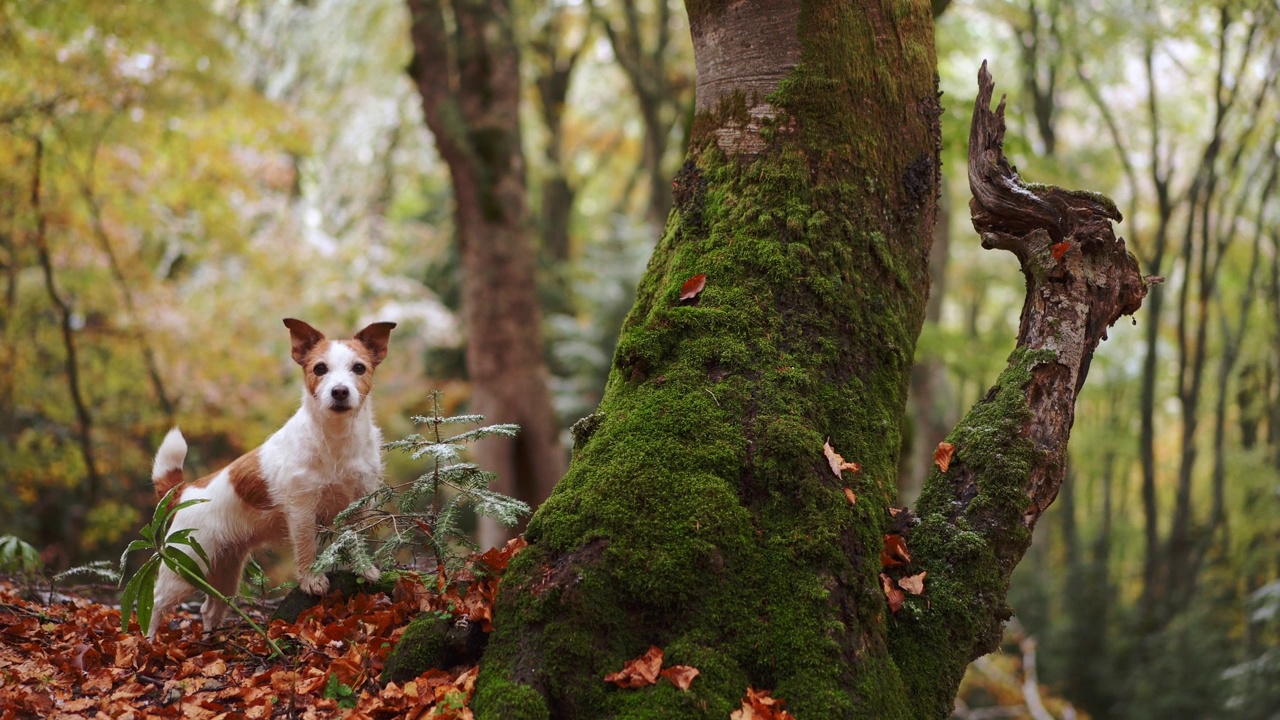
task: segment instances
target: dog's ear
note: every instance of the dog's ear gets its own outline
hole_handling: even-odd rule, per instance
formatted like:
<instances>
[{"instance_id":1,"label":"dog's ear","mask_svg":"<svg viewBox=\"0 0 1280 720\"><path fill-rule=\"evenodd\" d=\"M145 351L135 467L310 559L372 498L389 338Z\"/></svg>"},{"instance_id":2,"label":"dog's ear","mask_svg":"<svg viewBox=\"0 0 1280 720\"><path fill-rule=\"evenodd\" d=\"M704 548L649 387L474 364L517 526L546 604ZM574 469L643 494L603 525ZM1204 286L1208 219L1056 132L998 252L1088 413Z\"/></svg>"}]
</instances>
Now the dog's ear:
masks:
<instances>
[{"instance_id":1,"label":"dog's ear","mask_svg":"<svg viewBox=\"0 0 1280 720\"><path fill-rule=\"evenodd\" d=\"M310 350L325 339L324 335L307 323L293 318L285 318L282 323L290 330L292 349L292 358L301 366Z\"/></svg>"},{"instance_id":2,"label":"dog's ear","mask_svg":"<svg viewBox=\"0 0 1280 720\"><path fill-rule=\"evenodd\" d=\"M397 326L395 322L375 322L356 333L355 338L369 350L374 365L380 364L385 359L391 330Z\"/></svg>"}]
</instances>

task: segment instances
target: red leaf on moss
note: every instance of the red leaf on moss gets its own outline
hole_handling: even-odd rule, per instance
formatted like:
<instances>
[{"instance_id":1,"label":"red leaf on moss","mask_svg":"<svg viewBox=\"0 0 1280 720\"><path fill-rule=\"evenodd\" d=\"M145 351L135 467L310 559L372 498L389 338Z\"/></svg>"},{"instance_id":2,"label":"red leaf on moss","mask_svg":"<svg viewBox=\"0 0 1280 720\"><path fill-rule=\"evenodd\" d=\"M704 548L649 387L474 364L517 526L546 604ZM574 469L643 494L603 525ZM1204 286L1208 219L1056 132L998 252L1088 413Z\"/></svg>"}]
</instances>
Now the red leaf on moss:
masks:
<instances>
[{"instance_id":1,"label":"red leaf on moss","mask_svg":"<svg viewBox=\"0 0 1280 720\"><path fill-rule=\"evenodd\" d=\"M894 534L886 534L884 538L884 543L881 555L882 567L887 568L909 564L912 560L905 541L902 536Z\"/></svg>"},{"instance_id":2,"label":"red leaf on moss","mask_svg":"<svg viewBox=\"0 0 1280 720\"><path fill-rule=\"evenodd\" d=\"M941 472L946 473L948 469L956 448L951 443L945 442L940 442L935 451L935 464Z\"/></svg>"},{"instance_id":3,"label":"red leaf on moss","mask_svg":"<svg viewBox=\"0 0 1280 720\"><path fill-rule=\"evenodd\" d=\"M902 578L897 581L900 588L914 595L921 595L924 591L924 580L927 574L927 570L918 574Z\"/></svg>"},{"instance_id":4,"label":"red leaf on moss","mask_svg":"<svg viewBox=\"0 0 1280 720\"><path fill-rule=\"evenodd\" d=\"M701 273L691 277L682 285L679 300L683 302L695 299L703 290L706 284L706 275Z\"/></svg>"},{"instance_id":5,"label":"red leaf on moss","mask_svg":"<svg viewBox=\"0 0 1280 720\"><path fill-rule=\"evenodd\" d=\"M613 683L622 688L637 688L655 684L660 674L663 656L663 651L656 646L651 646L645 654L638 658L626 662L621 671L609 674L604 677L604 681Z\"/></svg>"},{"instance_id":6,"label":"red leaf on moss","mask_svg":"<svg viewBox=\"0 0 1280 720\"><path fill-rule=\"evenodd\" d=\"M695 667L684 665L675 665L662 670L660 674L667 679L680 690L687 691L690 687L692 682L701 672Z\"/></svg>"},{"instance_id":7,"label":"red leaf on moss","mask_svg":"<svg viewBox=\"0 0 1280 720\"><path fill-rule=\"evenodd\" d=\"M855 493L849 488L845 486L844 491L845 495L850 505L856 504L857 497Z\"/></svg>"},{"instance_id":8,"label":"red leaf on moss","mask_svg":"<svg viewBox=\"0 0 1280 720\"><path fill-rule=\"evenodd\" d=\"M1063 241L1052 246L1051 252L1054 259L1058 262L1065 254L1070 246L1070 242L1066 241Z\"/></svg>"},{"instance_id":9,"label":"red leaf on moss","mask_svg":"<svg viewBox=\"0 0 1280 720\"><path fill-rule=\"evenodd\" d=\"M888 601L891 611L895 613L900 610L905 601L905 595L894 583L892 579L885 572L879 575L882 583L882 587Z\"/></svg>"},{"instance_id":10,"label":"red leaf on moss","mask_svg":"<svg viewBox=\"0 0 1280 720\"><path fill-rule=\"evenodd\" d=\"M828 440L823 445L823 452L833 473L839 478L843 470L849 470L857 473L860 469L860 464L853 462L846 462L842 456L833 449Z\"/></svg>"}]
</instances>

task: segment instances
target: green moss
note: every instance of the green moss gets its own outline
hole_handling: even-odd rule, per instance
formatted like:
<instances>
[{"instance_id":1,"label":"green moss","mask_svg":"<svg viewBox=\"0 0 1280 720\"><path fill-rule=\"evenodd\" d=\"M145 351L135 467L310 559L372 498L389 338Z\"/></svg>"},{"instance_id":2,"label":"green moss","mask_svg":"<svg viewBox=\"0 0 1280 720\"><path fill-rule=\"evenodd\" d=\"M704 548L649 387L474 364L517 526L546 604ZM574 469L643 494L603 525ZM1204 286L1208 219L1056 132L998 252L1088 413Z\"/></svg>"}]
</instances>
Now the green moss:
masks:
<instances>
[{"instance_id":1,"label":"green moss","mask_svg":"<svg viewBox=\"0 0 1280 720\"><path fill-rule=\"evenodd\" d=\"M910 695L918 698L927 716L946 717L967 662L997 646L1003 624L1011 614L1004 601L1013 567L1030 544L1030 533L1020 521L1030 501L1025 489L1037 450L1023 431L1032 416L1026 392L1035 366L1055 360L1053 351L1017 349L987 398L975 405L947 439L956 449L947 475L935 469L927 481L916 511L921 521L910 534L909 545L916 562L929 573L926 583L927 608L914 614L899 613L891 625L891 645Z\"/></svg>"},{"instance_id":2,"label":"green moss","mask_svg":"<svg viewBox=\"0 0 1280 720\"><path fill-rule=\"evenodd\" d=\"M451 619L431 613L424 613L415 618L407 627L396 647L389 656L381 678L383 683L390 682L403 683L416 677L431 668L445 669L446 636L453 623Z\"/></svg>"},{"instance_id":3,"label":"green moss","mask_svg":"<svg viewBox=\"0 0 1280 720\"><path fill-rule=\"evenodd\" d=\"M488 668L484 668L481 673L485 680L480 684L471 706L478 720L548 720L551 716L543 697L531 687L515 683Z\"/></svg>"}]
</instances>

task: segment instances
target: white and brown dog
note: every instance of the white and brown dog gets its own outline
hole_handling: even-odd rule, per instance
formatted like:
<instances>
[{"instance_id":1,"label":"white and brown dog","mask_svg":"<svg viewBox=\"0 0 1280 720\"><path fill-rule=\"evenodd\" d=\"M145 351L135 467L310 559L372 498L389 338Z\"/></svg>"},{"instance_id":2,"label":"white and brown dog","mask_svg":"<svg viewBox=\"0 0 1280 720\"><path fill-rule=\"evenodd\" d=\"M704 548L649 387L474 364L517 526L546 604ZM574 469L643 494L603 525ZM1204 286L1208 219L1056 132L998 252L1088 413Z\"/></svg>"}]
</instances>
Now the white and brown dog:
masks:
<instances>
[{"instance_id":1,"label":"white and brown dog","mask_svg":"<svg viewBox=\"0 0 1280 720\"><path fill-rule=\"evenodd\" d=\"M292 340L292 358L303 368L304 388L300 409L263 444L217 472L183 486L177 500L207 499L176 512L169 532L195 527L193 535L208 555L207 580L224 595L235 595L246 559L254 548L286 539L291 541L299 586L311 595L324 595L328 590L328 578L309 569L316 557L318 525L326 525L353 500L378 488L382 477L381 434L374 421L370 394L374 370L386 355L392 322L371 323L349 340L330 341L306 322L285 318ZM186 442L176 427L164 439L154 460L153 479L158 497L182 484ZM147 636L153 637L165 619L194 589L178 575L162 565L155 587L153 614ZM204 631L216 629L229 607L212 596L201 605ZM371 581L379 579L375 568L364 576Z\"/></svg>"}]
</instances>

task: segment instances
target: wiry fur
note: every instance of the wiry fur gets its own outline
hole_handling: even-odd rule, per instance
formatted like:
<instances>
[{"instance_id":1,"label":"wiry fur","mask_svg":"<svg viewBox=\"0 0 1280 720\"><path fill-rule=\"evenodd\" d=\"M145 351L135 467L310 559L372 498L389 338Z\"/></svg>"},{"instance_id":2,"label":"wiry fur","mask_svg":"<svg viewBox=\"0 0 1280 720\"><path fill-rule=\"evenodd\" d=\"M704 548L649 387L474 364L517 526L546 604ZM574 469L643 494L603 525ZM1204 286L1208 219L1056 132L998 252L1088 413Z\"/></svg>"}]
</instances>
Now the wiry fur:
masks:
<instances>
[{"instance_id":1,"label":"wiry fur","mask_svg":"<svg viewBox=\"0 0 1280 720\"><path fill-rule=\"evenodd\" d=\"M176 513L169 532L189 528L210 558L205 577L224 595L235 595L246 559L255 547L287 539L292 543L299 586L306 592L321 596L328 591L328 578L309 569L316 557L318 525L326 525L353 500L378 488L382 476L381 433L375 424L369 395L374 368L384 359L392 323L375 323L363 329L353 341L329 341L304 322L287 319L293 342L293 357L304 369L304 387L300 409L259 447L218 472L184 486L179 500L208 499ZM153 466L153 480L159 497L182 481L182 465L188 446L176 427L162 441ZM164 620L194 588L163 565L156 583L154 607L148 635L153 638ZM215 598L207 598L201 609L204 630L213 631L225 616L228 606ZM371 581L380 577L376 567L364 575ZM316 374L319 362L327 366L327 372ZM355 372L359 363L365 367L365 373Z\"/></svg>"}]
</instances>

